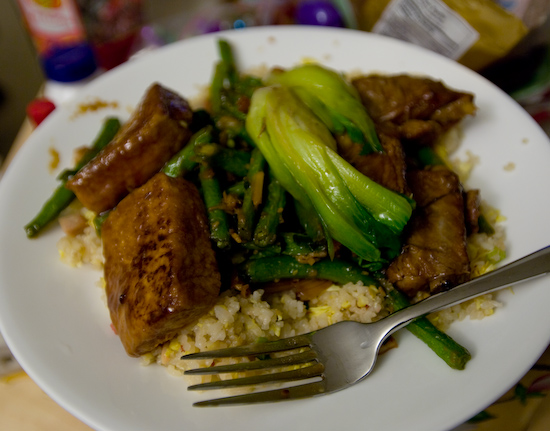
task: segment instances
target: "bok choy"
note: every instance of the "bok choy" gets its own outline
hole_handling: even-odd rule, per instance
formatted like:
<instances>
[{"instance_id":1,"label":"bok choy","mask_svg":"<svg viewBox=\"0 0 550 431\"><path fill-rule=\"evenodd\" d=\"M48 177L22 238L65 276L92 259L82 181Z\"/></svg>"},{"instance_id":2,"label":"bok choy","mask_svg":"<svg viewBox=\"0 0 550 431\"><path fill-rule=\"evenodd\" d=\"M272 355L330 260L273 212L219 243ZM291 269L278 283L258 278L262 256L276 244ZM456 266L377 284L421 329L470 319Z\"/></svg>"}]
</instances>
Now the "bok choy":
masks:
<instances>
[{"instance_id":1,"label":"bok choy","mask_svg":"<svg viewBox=\"0 0 550 431\"><path fill-rule=\"evenodd\" d=\"M247 132L265 157L273 173L282 185L305 210L317 213L322 223L330 254L333 255L332 242L336 240L348 248L360 258L370 262L379 262L396 256L400 249L400 234L411 216L412 204L408 199L381 186L356 170L337 153L335 141L329 129L311 109L290 89L284 86L274 85L255 90L246 121Z\"/></svg>"},{"instance_id":2,"label":"bok choy","mask_svg":"<svg viewBox=\"0 0 550 431\"><path fill-rule=\"evenodd\" d=\"M383 151L375 130L374 124L363 105L355 89L338 73L330 69L314 64L306 64L284 71L273 71L267 81L270 84L279 84L291 88L296 95L314 112L329 129L333 134L342 134L347 133L352 141L362 145L362 154L367 154L371 152Z\"/></svg>"}]
</instances>

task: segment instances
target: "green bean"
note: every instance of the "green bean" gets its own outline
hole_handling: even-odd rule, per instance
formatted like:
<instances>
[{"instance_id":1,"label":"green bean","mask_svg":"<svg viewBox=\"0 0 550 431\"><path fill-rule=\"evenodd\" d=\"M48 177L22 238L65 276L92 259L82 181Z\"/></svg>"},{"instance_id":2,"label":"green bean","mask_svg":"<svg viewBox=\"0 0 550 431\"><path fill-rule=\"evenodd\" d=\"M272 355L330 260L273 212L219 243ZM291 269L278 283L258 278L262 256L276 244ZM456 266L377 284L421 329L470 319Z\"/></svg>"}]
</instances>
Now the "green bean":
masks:
<instances>
[{"instance_id":1,"label":"green bean","mask_svg":"<svg viewBox=\"0 0 550 431\"><path fill-rule=\"evenodd\" d=\"M349 282L356 283L360 281L365 285L380 286L380 282L355 265L341 260L324 259L312 265L299 263L296 259L290 256L278 256L248 261L239 267L243 278L251 283L262 283L287 278L310 278L325 279L343 285ZM425 316L410 323L406 328L426 344L453 369L463 369L471 357L470 353L463 347L446 334L435 327ZM410 305L408 299L400 292L390 285L384 285L388 301L395 311Z\"/></svg>"},{"instance_id":2,"label":"green bean","mask_svg":"<svg viewBox=\"0 0 550 431\"><path fill-rule=\"evenodd\" d=\"M190 139L186 146L172 157L165 165L162 170L167 175L173 177L180 177L193 170L198 165L198 159L195 149L200 146L212 142L212 126L206 126L194 134Z\"/></svg>"},{"instance_id":3,"label":"green bean","mask_svg":"<svg viewBox=\"0 0 550 431\"><path fill-rule=\"evenodd\" d=\"M67 181L70 177L75 175L81 168L97 155L97 153L107 145L117 133L121 126L119 119L110 117L106 119L103 127L99 134L90 147L84 154L73 169L65 169L58 175L57 179L61 181Z\"/></svg>"},{"instance_id":4,"label":"green bean","mask_svg":"<svg viewBox=\"0 0 550 431\"><path fill-rule=\"evenodd\" d=\"M241 111L235 106L234 101L227 96L222 98L222 106L224 111L228 114L236 118L243 124L246 119L247 114ZM245 132L244 127L240 127L238 130L237 136Z\"/></svg>"},{"instance_id":5,"label":"green bean","mask_svg":"<svg viewBox=\"0 0 550 431\"><path fill-rule=\"evenodd\" d=\"M62 211L75 199L75 194L65 187L67 180L84 166L103 148L112 140L120 128L120 121L115 118L107 118L104 123L100 132L84 156L79 160L74 169L66 171L59 176L61 183L54 191L50 197L45 203L39 212L24 228L28 238L32 238L36 236L52 221L57 218Z\"/></svg>"},{"instance_id":6,"label":"green bean","mask_svg":"<svg viewBox=\"0 0 550 431\"><path fill-rule=\"evenodd\" d=\"M329 280L336 283L343 285L350 282L354 283L361 282L365 285L378 285L377 281L367 273L357 266L345 261L337 259L332 260L328 259L324 259L317 262L312 265L299 262L297 259L291 256L277 256L251 260L240 266L240 271L244 279L251 283L259 283L268 282L280 279L289 279L293 278L302 279L312 278Z\"/></svg>"},{"instance_id":7,"label":"green bean","mask_svg":"<svg viewBox=\"0 0 550 431\"><path fill-rule=\"evenodd\" d=\"M220 54L221 59L224 66L227 77L228 78L230 87L235 88L237 84L238 74L236 68L233 54L232 49L230 45L226 40L220 39L218 42L218 46Z\"/></svg>"},{"instance_id":8,"label":"green bean","mask_svg":"<svg viewBox=\"0 0 550 431\"><path fill-rule=\"evenodd\" d=\"M250 152L226 148L222 148L213 158L212 161L215 165L217 167L221 168L226 171L234 174L240 177L244 177L248 172L248 168L251 156Z\"/></svg>"},{"instance_id":9,"label":"green bean","mask_svg":"<svg viewBox=\"0 0 550 431\"><path fill-rule=\"evenodd\" d=\"M250 137L245 128L246 112L246 99L250 99L254 90L262 85L261 79L250 76L241 76L238 71L230 44L224 40L219 40L218 44L221 60L216 65L211 84L210 94L211 106L213 115L219 128L228 133L228 143L233 142L235 138L239 138L250 146L254 147L254 141ZM231 123L228 127L218 124L223 122L225 124Z\"/></svg>"},{"instance_id":10,"label":"green bean","mask_svg":"<svg viewBox=\"0 0 550 431\"><path fill-rule=\"evenodd\" d=\"M215 244L220 249L224 249L230 246L230 236L226 212L222 208L222 195L218 181L212 168L209 164L205 163L200 166L199 178L206 207L210 226L211 238Z\"/></svg>"},{"instance_id":11,"label":"green bean","mask_svg":"<svg viewBox=\"0 0 550 431\"><path fill-rule=\"evenodd\" d=\"M222 62L217 63L212 81L210 92L211 106L214 116L218 117L224 114L228 114L243 122L246 118L246 114L240 111L234 104L238 97L232 88L226 88L225 83L226 78L228 78L228 72L226 64Z\"/></svg>"},{"instance_id":12,"label":"green bean","mask_svg":"<svg viewBox=\"0 0 550 431\"><path fill-rule=\"evenodd\" d=\"M188 172L193 170L197 165L196 157L195 152L195 147L193 143L189 142L188 144L169 160L162 170L165 174L169 176L174 178L184 176Z\"/></svg>"},{"instance_id":13,"label":"green bean","mask_svg":"<svg viewBox=\"0 0 550 431\"><path fill-rule=\"evenodd\" d=\"M74 193L65 187L65 182L57 187L51 196L34 219L25 226L27 237L31 238L36 236L43 228L57 217L75 198Z\"/></svg>"},{"instance_id":14,"label":"green bean","mask_svg":"<svg viewBox=\"0 0 550 431\"><path fill-rule=\"evenodd\" d=\"M277 228L282 221L282 214L286 201L286 194L285 190L274 176L270 172L270 179L268 187L268 194L258 222L256 226L253 239L255 244L261 247L264 247L274 243L277 237Z\"/></svg>"},{"instance_id":15,"label":"green bean","mask_svg":"<svg viewBox=\"0 0 550 431\"><path fill-rule=\"evenodd\" d=\"M243 248L253 252L246 257L250 260L259 259L263 259L267 257L280 257L282 252L282 248L281 244L277 243L264 247L257 247L254 243L251 242L242 244Z\"/></svg>"},{"instance_id":16,"label":"green bean","mask_svg":"<svg viewBox=\"0 0 550 431\"><path fill-rule=\"evenodd\" d=\"M251 97L254 91L258 88L264 85L262 79L252 76L249 75L241 77L238 83L239 92L247 96L247 97Z\"/></svg>"},{"instance_id":17,"label":"green bean","mask_svg":"<svg viewBox=\"0 0 550 431\"><path fill-rule=\"evenodd\" d=\"M229 85L228 86L232 93L238 97L242 95L250 97L255 89L263 85L262 79L250 75L240 76L234 57L232 49L230 45L227 41L222 39L218 43L221 60L224 66L225 72Z\"/></svg>"},{"instance_id":18,"label":"green bean","mask_svg":"<svg viewBox=\"0 0 550 431\"><path fill-rule=\"evenodd\" d=\"M212 112L216 116L220 115L221 111L222 94L226 72L225 66L222 62L218 62L216 65L210 88L210 99Z\"/></svg>"},{"instance_id":19,"label":"green bean","mask_svg":"<svg viewBox=\"0 0 550 431\"><path fill-rule=\"evenodd\" d=\"M242 241L247 242L251 240L254 228L254 224L256 220L256 206L254 200L254 193L259 193L256 189L259 185L254 178L258 175L263 174L263 170L265 165L265 159L259 149L255 148L252 152L250 164L245 181L245 192L242 205L238 215L237 222L238 234Z\"/></svg>"},{"instance_id":20,"label":"green bean","mask_svg":"<svg viewBox=\"0 0 550 431\"><path fill-rule=\"evenodd\" d=\"M464 369L467 362L471 359L471 355L468 350L459 344L446 334L435 327L425 316L415 320L406 326L407 330L425 343L442 359L452 368L460 370ZM387 297L390 304L396 311L404 308L410 305L408 299L400 292L394 288L386 288Z\"/></svg>"},{"instance_id":21,"label":"green bean","mask_svg":"<svg viewBox=\"0 0 550 431\"><path fill-rule=\"evenodd\" d=\"M245 190L245 188L244 181L241 181L234 184L227 189L227 193L233 194L239 197L244 196Z\"/></svg>"},{"instance_id":22,"label":"green bean","mask_svg":"<svg viewBox=\"0 0 550 431\"><path fill-rule=\"evenodd\" d=\"M109 215L111 210L108 210L104 212L96 215L93 220L93 225L95 229L96 233L100 238L101 234L101 231L103 224Z\"/></svg>"},{"instance_id":23,"label":"green bean","mask_svg":"<svg viewBox=\"0 0 550 431\"><path fill-rule=\"evenodd\" d=\"M245 142L248 147L253 148L256 146L254 140L250 136L246 130L245 126L245 122L232 116L226 115L221 117L216 123L219 129L222 129L227 135L228 147L234 147L235 138L238 138L244 142ZM229 144L231 141L233 145Z\"/></svg>"},{"instance_id":24,"label":"green bean","mask_svg":"<svg viewBox=\"0 0 550 431\"><path fill-rule=\"evenodd\" d=\"M291 232L284 232L282 235L284 246L284 254L296 257L296 256L315 255L319 256L327 252L327 245L323 242L313 242L309 236L303 234Z\"/></svg>"}]
</instances>

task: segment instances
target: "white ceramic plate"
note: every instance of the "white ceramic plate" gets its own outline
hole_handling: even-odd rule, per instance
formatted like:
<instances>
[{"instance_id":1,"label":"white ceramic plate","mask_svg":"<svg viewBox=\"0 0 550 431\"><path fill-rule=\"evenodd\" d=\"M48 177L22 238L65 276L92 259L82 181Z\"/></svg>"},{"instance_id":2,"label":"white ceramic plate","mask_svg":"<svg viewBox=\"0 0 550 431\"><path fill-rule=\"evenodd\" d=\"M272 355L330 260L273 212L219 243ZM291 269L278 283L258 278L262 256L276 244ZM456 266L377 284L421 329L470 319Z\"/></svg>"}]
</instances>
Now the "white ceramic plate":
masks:
<instances>
[{"instance_id":1,"label":"white ceramic plate","mask_svg":"<svg viewBox=\"0 0 550 431\"><path fill-rule=\"evenodd\" d=\"M499 295L505 306L487 320L458 322L449 333L470 350L473 356L465 371L452 371L424 345L405 331L397 335L401 347L383 356L373 374L362 383L339 393L302 401L255 406L202 409L191 407L202 396L186 392L186 383L160 367L144 367L125 354L117 337L112 333L101 290L95 285L100 275L96 270L70 268L59 262L55 244L62 232L55 227L34 241L26 239L23 229L57 184L48 168L48 149L53 146L62 153L61 165L69 167L73 148L92 142L105 115L115 114L125 118L154 80L192 99L209 82L217 55L217 33L178 43L117 68L86 86L74 102L54 112L27 141L0 183L0 330L24 369L60 405L95 429L112 431L165 429L312 430L356 429L440 431L462 423L488 405L519 380L545 349L550 339L550 278L540 278ZM444 81L447 85L475 93L479 111L476 117L465 122L462 154L469 150L481 159L471 178L471 186L481 188L484 200L501 209L506 218L510 261L550 244L550 210L547 191L550 184L550 145L546 136L523 110L497 88L473 72L432 53L398 41L364 33L346 30L290 27L264 27L222 34L233 43L239 65L243 68L265 65L290 66L311 58L338 70L347 71L424 74ZM79 106L99 100L118 103L118 107L75 116Z\"/></svg>"}]
</instances>

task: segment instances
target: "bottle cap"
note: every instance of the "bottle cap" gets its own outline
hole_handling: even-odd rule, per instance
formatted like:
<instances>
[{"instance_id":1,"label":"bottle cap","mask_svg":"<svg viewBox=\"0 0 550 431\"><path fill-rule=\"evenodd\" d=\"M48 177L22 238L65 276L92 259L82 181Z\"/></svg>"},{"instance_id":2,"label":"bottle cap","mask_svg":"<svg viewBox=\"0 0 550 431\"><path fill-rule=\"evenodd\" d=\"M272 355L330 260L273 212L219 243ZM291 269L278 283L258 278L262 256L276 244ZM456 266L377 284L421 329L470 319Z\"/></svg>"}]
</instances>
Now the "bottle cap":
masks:
<instances>
[{"instance_id":1,"label":"bottle cap","mask_svg":"<svg viewBox=\"0 0 550 431\"><path fill-rule=\"evenodd\" d=\"M89 44L85 43L76 45L64 47L58 47L53 50L42 57L42 64L47 77L53 80L61 82L72 82L81 80L89 76L95 71L97 67L93 52Z\"/></svg>"},{"instance_id":2,"label":"bottle cap","mask_svg":"<svg viewBox=\"0 0 550 431\"><path fill-rule=\"evenodd\" d=\"M26 108L26 112L28 117L31 122L35 127L39 125L49 114L55 110L55 104L47 98L36 98L29 103Z\"/></svg>"}]
</instances>

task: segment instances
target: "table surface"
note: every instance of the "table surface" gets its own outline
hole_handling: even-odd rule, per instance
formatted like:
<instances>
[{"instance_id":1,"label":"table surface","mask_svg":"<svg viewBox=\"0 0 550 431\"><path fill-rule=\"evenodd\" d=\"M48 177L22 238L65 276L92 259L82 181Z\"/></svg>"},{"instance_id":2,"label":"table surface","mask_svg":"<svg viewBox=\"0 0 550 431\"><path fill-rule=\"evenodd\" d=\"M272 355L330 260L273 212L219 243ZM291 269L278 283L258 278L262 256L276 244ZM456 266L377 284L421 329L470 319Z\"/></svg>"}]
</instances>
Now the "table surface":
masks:
<instances>
[{"instance_id":1,"label":"table surface","mask_svg":"<svg viewBox=\"0 0 550 431\"><path fill-rule=\"evenodd\" d=\"M520 381L495 403L479 414L478 420L459 427L454 431L550 431L550 346L534 366ZM92 429L60 407L31 380L22 370L0 378L0 430L21 431L88 431ZM9 153L0 170L0 177L18 149L22 146L32 130L30 122L26 119Z\"/></svg>"}]
</instances>

